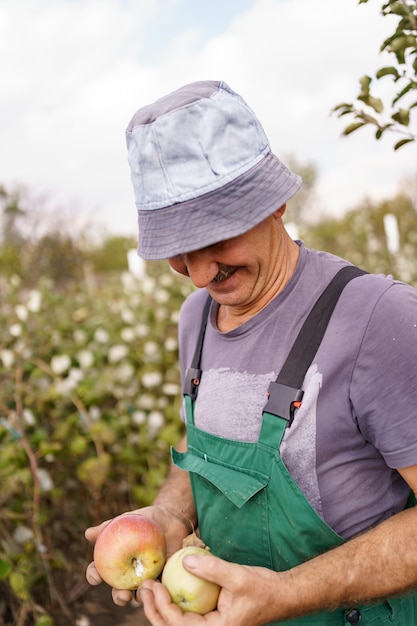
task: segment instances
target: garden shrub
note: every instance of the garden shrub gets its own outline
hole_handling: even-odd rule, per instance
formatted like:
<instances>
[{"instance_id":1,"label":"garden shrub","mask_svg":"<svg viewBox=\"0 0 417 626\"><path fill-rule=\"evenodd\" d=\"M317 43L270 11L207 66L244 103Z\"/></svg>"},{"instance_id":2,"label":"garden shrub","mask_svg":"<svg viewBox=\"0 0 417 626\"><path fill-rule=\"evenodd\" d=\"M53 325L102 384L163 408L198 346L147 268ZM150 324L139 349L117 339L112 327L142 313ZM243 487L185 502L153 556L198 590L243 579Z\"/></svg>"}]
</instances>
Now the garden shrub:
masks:
<instances>
[{"instance_id":1,"label":"garden shrub","mask_svg":"<svg viewBox=\"0 0 417 626\"><path fill-rule=\"evenodd\" d=\"M0 351L0 622L41 626L54 625L54 611L66 614L71 593L84 574L89 552L83 534L85 528L126 510L150 504L166 477L170 448L182 435L182 425L178 417L180 395L177 343L177 323L179 307L191 288L164 265L157 267L156 275L138 279L128 272L99 279L91 274L88 282L67 284L62 291L50 280L40 280L35 289L24 289L18 276L0 277L0 322L2 330Z\"/></svg>"}]
</instances>

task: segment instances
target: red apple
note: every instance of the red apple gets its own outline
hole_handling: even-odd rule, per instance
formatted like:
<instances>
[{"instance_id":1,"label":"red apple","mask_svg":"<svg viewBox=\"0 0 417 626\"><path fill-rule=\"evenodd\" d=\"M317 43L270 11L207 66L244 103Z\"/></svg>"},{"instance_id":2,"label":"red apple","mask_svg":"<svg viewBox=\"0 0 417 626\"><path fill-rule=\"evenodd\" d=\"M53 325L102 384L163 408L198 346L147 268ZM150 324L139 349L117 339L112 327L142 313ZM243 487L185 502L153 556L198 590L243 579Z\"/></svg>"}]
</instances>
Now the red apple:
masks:
<instances>
[{"instance_id":1,"label":"red apple","mask_svg":"<svg viewBox=\"0 0 417 626\"><path fill-rule=\"evenodd\" d=\"M191 554L206 555L210 553L208 549L196 546L187 546L179 550L170 557L167 562L162 573L161 581L168 591L173 602L185 612L193 612L203 615L216 608L220 591L220 587L216 584L198 577L187 571L184 567L182 562L184 557Z\"/></svg>"},{"instance_id":2,"label":"red apple","mask_svg":"<svg viewBox=\"0 0 417 626\"><path fill-rule=\"evenodd\" d=\"M152 520L142 515L134 513L127 513L116 517L101 531L96 541L94 551L94 560L96 568L103 580L113 587L120 589L137 589L145 579L157 579L165 563L166 550L165 537L161 528Z\"/></svg>"}]
</instances>

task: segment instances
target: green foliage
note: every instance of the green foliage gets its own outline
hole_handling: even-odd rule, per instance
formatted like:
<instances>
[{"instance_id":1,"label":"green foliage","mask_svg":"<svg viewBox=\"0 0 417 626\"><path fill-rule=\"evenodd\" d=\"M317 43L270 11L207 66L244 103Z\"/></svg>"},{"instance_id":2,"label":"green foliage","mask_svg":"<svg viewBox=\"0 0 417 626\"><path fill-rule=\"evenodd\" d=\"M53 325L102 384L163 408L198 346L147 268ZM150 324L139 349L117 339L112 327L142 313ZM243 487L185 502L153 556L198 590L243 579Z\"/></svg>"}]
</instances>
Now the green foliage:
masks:
<instances>
[{"instance_id":1,"label":"green foliage","mask_svg":"<svg viewBox=\"0 0 417 626\"><path fill-rule=\"evenodd\" d=\"M50 278L56 286L62 287L73 281L88 280L94 275L112 272L122 272L126 267L126 253L137 246L136 239L132 237L110 236L102 240L94 242L81 233L71 224L66 223L63 217L58 218L61 212L57 209L51 214L46 213L43 203L32 196L29 190L21 186L11 190L0 185L0 268L3 273L9 275L17 274L21 280L21 287L34 288L40 279Z\"/></svg>"},{"instance_id":2,"label":"green foliage","mask_svg":"<svg viewBox=\"0 0 417 626\"><path fill-rule=\"evenodd\" d=\"M375 127L375 139L379 139L388 131L393 132L401 137L394 145L395 150L417 139L417 131L411 127L411 114L417 106L417 0L390 0L382 4L382 16L393 16L397 18L397 25L395 31L381 44L381 50L393 55L395 59L394 64L380 68L376 73L375 77L376 81L382 80L388 77L393 81L394 91L388 107L373 93L374 79L366 75L360 79L360 91L355 102L347 102L341 103L334 107L333 111L338 117L349 116L353 121L346 126L342 134L346 136L366 126ZM359 4L368 2L368 0L359 0Z\"/></svg>"},{"instance_id":3,"label":"green foliage","mask_svg":"<svg viewBox=\"0 0 417 626\"><path fill-rule=\"evenodd\" d=\"M18 275L0 276L0 323L2 330L0 349L0 543L0 596L7 599L8 609L22 625L33 623L43 626L65 623L67 597L83 577L88 558L83 533L85 528L121 512L151 503L166 477L170 446L181 437L182 427L178 415L180 393L176 331L179 307L190 288L164 264L157 267L140 281L127 272L79 283L72 281L61 291L51 279L41 279L35 288L26 289ZM53 617L58 611L61 616L57 623Z\"/></svg>"},{"instance_id":4,"label":"green foliage","mask_svg":"<svg viewBox=\"0 0 417 626\"><path fill-rule=\"evenodd\" d=\"M417 254L417 215L416 208L411 198L405 194L400 194L393 199L377 203L369 201L365 202L340 218L329 217L312 226L300 228L301 236L305 239L308 246L327 251L343 257L355 264L371 272L388 274L417 286L417 269L415 261ZM387 215L392 216L398 227L399 242L398 251L390 251L387 239L385 220Z\"/></svg>"}]
</instances>

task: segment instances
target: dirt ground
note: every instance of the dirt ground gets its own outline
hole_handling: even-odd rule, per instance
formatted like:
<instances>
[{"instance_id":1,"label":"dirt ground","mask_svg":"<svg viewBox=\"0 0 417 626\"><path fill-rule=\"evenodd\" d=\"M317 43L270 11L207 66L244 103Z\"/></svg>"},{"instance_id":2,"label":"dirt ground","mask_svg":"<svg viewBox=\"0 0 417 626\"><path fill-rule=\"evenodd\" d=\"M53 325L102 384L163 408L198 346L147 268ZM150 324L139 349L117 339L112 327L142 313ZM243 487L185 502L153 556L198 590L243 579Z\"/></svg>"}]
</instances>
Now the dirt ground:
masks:
<instances>
[{"instance_id":1,"label":"dirt ground","mask_svg":"<svg viewBox=\"0 0 417 626\"><path fill-rule=\"evenodd\" d=\"M81 596L79 605L74 612L74 626L149 626L150 622L146 618L141 607L133 603L125 607L120 607L115 605L112 600L110 588L105 584L95 587L85 586L84 591Z\"/></svg>"}]
</instances>

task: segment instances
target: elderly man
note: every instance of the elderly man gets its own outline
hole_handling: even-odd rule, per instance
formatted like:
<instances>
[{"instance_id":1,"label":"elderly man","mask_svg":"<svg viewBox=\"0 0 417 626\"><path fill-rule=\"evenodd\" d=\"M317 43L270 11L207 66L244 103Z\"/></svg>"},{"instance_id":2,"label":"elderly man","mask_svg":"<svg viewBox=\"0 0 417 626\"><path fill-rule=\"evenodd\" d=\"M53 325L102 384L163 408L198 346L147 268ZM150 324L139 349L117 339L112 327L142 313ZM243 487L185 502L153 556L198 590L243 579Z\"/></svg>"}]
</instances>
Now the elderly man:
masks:
<instances>
[{"instance_id":1,"label":"elderly man","mask_svg":"<svg viewBox=\"0 0 417 626\"><path fill-rule=\"evenodd\" d=\"M243 99L222 82L202 81L186 86L137 111L127 130L127 142L139 220L139 255L146 259L167 259L174 270L188 276L198 289L183 303L179 325L180 361L184 393L183 417L188 435L172 452L172 473L152 506L140 510L163 526L171 553L179 548L189 529L186 518L195 524L214 555L186 557L184 564L192 572L222 586L217 610L202 616L179 611L160 582L144 581L140 593L145 612L152 625L209 624L213 626L279 624L341 625L358 624L413 626L417 621L417 508L413 508L417 483L417 291L389 277L366 274L339 257L313 250L290 238L282 222L286 204L302 183L272 152L261 125ZM112 590L115 602L122 605L132 597L130 591ZM93 585L101 580L92 562L86 576ZM94 541L102 526L86 530L87 538Z\"/></svg>"}]
</instances>

